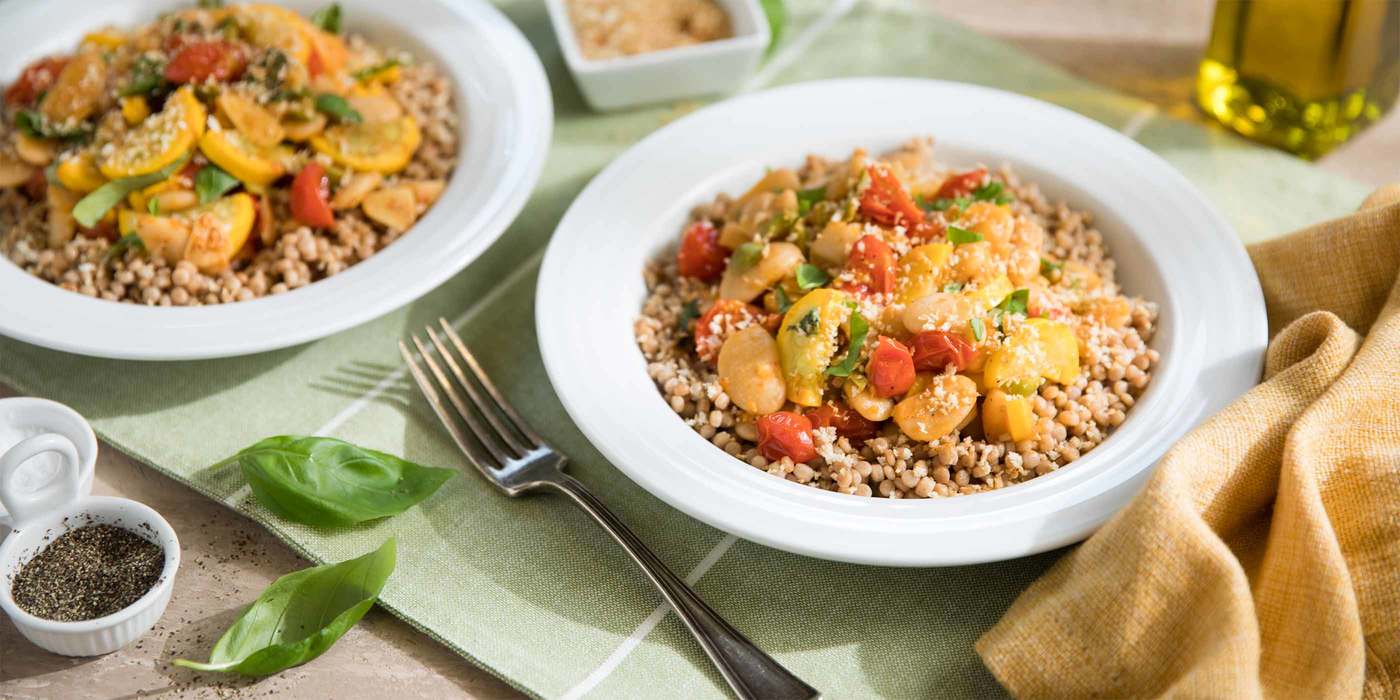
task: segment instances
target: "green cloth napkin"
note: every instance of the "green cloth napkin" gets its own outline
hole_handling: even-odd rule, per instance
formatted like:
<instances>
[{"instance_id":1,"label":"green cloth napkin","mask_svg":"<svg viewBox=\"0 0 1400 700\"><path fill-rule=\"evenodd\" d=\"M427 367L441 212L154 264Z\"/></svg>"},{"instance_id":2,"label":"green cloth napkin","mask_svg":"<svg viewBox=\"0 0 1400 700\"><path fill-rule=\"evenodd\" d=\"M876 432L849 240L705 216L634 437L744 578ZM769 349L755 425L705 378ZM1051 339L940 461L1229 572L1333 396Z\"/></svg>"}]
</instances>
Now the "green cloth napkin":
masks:
<instances>
[{"instance_id":1,"label":"green cloth napkin","mask_svg":"<svg viewBox=\"0 0 1400 700\"><path fill-rule=\"evenodd\" d=\"M527 34L549 70L557 112L553 148L538 189L508 233L476 263L424 299L380 319L315 343L245 358L183 363L120 362L78 357L0 339L0 380L24 392L63 401L87 416L103 439L155 469L251 516L312 561L339 561L370 551L391 535L399 539L399 563L380 600L386 608L482 667L534 695L722 697L728 691L681 625L625 556L589 519L558 498L504 499L478 478L451 444L403 371L394 342L442 316L452 319L528 420L573 458L574 470L680 574L690 573L699 592L737 627L828 696L988 696L1002 693L970 645L1057 556L1057 552L989 565L918 570L836 564L771 550L697 523L648 495L602 459L571 424L553 393L538 356L531 310L540 254L567 205L591 177L628 146L686 110L676 104L602 116L587 111L563 63L541 2L509 0L498 3ZM863 2L844 15L845 5L808 0L792 3L790 24L767 69L767 85L864 74L921 76L980 83L1039 97L1126 131L1179 168L1213 200L1247 242L1354 210L1365 189L1280 153L1254 147L1222 132L1154 115L1146 103L1105 91L942 18L915 10ZM404 515L366 526L324 532L280 520L251 500L237 469L209 466L262 437L284 433L329 434L424 463L463 469L432 498Z\"/></svg>"}]
</instances>

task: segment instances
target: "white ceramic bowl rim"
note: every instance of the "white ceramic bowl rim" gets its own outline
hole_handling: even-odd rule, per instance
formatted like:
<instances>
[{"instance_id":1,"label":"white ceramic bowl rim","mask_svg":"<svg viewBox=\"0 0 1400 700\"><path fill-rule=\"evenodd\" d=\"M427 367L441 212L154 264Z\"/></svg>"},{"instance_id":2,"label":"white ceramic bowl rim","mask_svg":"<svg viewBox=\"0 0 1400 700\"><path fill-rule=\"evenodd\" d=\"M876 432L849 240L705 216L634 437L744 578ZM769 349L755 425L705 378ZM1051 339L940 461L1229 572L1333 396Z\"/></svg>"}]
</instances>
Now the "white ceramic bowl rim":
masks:
<instances>
[{"instance_id":1,"label":"white ceramic bowl rim","mask_svg":"<svg viewBox=\"0 0 1400 700\"><path fill-rule=\"evenodd\" d=\"M35 616L19 607L12 595L13 578L21 566L42 550L44 545L36 548L22 561L18 561L19 552L11 552L20 545L8 541L16 538L20 531L12 532L5 542L0 542L0 608L18 625L51 632L86 633L118 626L155 603L164 588L172 586L180 561L178 538L169 523L153 509L139 502L123 498L104 496L89 496L77 500L61 511L44 517L39 523L27 526L25 530L42 530L45 535L62 529L65 519L79 518L95 509L117 506L132 510L148 524L156 539L154 543L162 547L164 560L160 576L150 590L128 606L108 615L88 620L68 622L51 620ZM123 524L118 526L151 541L140 532L139 527ZM104 524L101 517L94 519L93 524ZM86 526L85 522L69 529Z\"/></svg>"},{"instance_id":2,"label":"white ceramic bowl rim","mask_svg":"<svg viewBox=\"0 0 1400 700\"><path fill-rule=\"evenodd\" d=\"M361 324L412 301L457 273L497 239L522 209L542 171L552 132L552 103L547 78L536 54L516 27L485 0L398 0L394 3L342 0L347 26L392 46L401 46L434 61L452 81L459 115L460 158L442 196L408 235L344 272L291 292L238 303L192 308L159 308L109 302L69 292L27 274L7 259L0 260L0 298L14 300L0 316L0 334L56 350L123 359L194 359L240 355L296 345ZM84 32L104 25L129 26L150 21L158 12L189 6L188 0L113 2L106 0L48 0L0 3L0 45L22 48L0 55L0 81L8 81L37 56L72 51ZM286 0L282 3L306 14L325 4L324 0Z\"/></svg>"},{"instance_id":3,"label":"white ceramic bowl rim","mask_svg":"<svg viewBox=\"0 0 1400 700\"><path fill-rule=\"evenodd\" d=\"M1257 382L1266 338L1266 322L1257 277L1232 229L1184 177L1147 149L1096 122L1053 105L989 88L940 81L867 78L806 83L749 95L703 109L654 133L609 165L581 194L560 223L542 265L535 308L542 355L556 392L573 420L609 460L654 495L704 522L763 544L818 557L872 564L929 565L974 563L1027 555L1082 539L1132 497L1166 449L1188 429ZM690 210L720 191L739 192L770 166L798 163L810 151L840 157L857 145L879 150L922 134L936 137L941 161L954 165L1010 163L1051 197L1091 211L1119 263L1119 282L1160 304L1161 320L1153 345L1163 356L1148 389L1112 436L1072 466L1012 487L967 497L926 500L866 499L812 489L772 477L724 454L682 423L655 390L633 338L632 325L645 294L640 272L645 260L672 245ZM622 271L600 285L596 270Z\"/></svg>"}]
</instances>

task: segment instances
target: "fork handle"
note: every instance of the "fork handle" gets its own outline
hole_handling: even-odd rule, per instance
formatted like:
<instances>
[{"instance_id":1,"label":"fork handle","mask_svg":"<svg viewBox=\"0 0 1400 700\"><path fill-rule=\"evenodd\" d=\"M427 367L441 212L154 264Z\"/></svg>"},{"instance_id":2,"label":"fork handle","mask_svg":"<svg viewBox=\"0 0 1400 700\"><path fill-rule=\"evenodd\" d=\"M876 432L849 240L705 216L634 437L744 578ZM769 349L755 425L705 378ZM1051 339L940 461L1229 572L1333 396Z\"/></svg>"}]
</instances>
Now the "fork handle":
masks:
<instances>
[{"instance_id":1,"label":"fork handle","mask_svg":"<svg viewBox=\"0 0 1400 700\"><path fill-rule=\"evenodd\" d=\"M820 693L790 672L751 642L704 602L692 588L676 575L618 518L580 482L562 472L557 479L545 483L563 493L590 515L625 549L680 617L737 695L744 699L785 699L802 700L819 697Z\"/></svg>"}]
</instances>

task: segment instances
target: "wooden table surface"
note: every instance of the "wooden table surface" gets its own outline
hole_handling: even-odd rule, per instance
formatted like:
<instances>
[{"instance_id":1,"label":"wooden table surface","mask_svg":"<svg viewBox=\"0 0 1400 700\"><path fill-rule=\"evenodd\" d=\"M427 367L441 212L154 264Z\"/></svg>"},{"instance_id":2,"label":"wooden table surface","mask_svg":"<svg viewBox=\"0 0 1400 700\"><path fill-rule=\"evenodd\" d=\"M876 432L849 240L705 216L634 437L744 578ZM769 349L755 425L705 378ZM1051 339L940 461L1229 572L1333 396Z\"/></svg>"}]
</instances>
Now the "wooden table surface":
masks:
<instances>
[{"instance_id":1,"label":"wooden table surface","mask_svg":"<svg viewBox=\"0 0 1400 700\"><path fill-rule=\"evenodd\" d=\"M310 664L258 681L232 679L171 667L170 660L177 657L201 658L240 608L277 577L308 564L251 521L144 467L113 449L105 447L98 461L95 492L137 499L160 511L180 533L186 556L169 609L155 630L134 646L103 657L79 660L47 654L24 642L8 619L0 620L0 698L76 698L292 695L320 697L519 697L518 692L377 608L325 655ZM1036 0L919 0L983 33L993 35L1089 79L1157 103L1165 113L1199 119L1189 100L1197 62L1209 29L1212 1L1075 0L1047 3ZM1322 168L1374 185L1400 177L1400 115L1400 110L1319 162ZM0 386L0 396L14 394Z\"/></svg>"}]
</instances>

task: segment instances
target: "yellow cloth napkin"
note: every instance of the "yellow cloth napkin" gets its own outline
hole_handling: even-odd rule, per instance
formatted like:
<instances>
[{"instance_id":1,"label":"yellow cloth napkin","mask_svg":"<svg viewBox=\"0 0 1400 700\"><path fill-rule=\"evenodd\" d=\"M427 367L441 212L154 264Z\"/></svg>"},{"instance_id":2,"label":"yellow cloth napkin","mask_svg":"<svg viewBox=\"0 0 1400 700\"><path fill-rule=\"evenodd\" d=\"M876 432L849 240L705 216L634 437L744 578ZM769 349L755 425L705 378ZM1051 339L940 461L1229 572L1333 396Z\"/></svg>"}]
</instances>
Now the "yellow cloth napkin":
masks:
<instances>
[{"instance_id":1,"label":"yellow cloth napkin","mask_svg":"<svg viewBox=\"0 0 1400 700\"><path fill-rule=\"evenodd\" d=\"M1136 500L1022 594L999 623L979 640L977 649L991 672L1017 697L1395 698L1400 695L1400 280L1400 185L1373 193L1357 214L1314 226L1249 249L1266 297L1271 333L1263 382L1183 438L1163 459Z\"/></svg>"}]
</instances>

